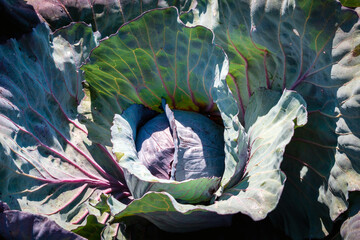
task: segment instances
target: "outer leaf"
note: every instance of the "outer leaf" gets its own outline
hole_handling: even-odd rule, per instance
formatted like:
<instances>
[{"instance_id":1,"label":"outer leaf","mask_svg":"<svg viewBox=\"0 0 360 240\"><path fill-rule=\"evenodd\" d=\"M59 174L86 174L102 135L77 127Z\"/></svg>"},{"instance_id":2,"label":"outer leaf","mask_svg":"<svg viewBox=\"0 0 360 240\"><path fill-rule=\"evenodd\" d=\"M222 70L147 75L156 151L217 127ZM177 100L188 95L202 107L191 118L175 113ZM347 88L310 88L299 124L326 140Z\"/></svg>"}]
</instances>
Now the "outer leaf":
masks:
<instances>
[{"instance_id":1,"label":"outer leaf","mask_svg":"<svg viewBox=\"0 0 360 240\"><path fill-rule=\"evenodd\" d=\"M359 74L358 70L359 58L356 53L356 48L359 44L359 22L352 26L352 22L345 23L337 31L332 42L333 50L331 51L332 59L335 63L332 67L330 72L322 72L323 79L314 75L305 79L299 89L304 95L310 109L309 122L305 127L296 133L292 143L287 150L286 159L283 168L289 179L289 185L284 192L284 199L280 200L279 210L274 213L273 219L277 223L284 222L283 218L288 219L288 214L302 216L298 220L309 222L306 232L295 225L288 225L287 231L299 235L306 234L312 237L320 237L326 235L331 229L331 221L347 209L347 202L349 191L358 191L360 187L359 163L358 153L360 148L358 119L359 119L358 89L359 83ZM282 211L293 205L285 199L300 199L298 207L293 213ZM328 218L329 209L331 219Z\"/></svg>"},{"instance_id":2,"label":"outer leaf","mask_svg":"<svg viewBox=\"0 0 360 240\"><path fill-rule=\"evenodd\" d=\"M206 206L199 205L181 204L176 201L171 195L165 192L161 193L149 192L140 199L135 200L127 206L110 197L108 201L111 211L114 216L114 222L123 221L130 217L140 216L145 218L157 225L160 229L171 232L184 232L219 226L226 226L230 224L231 220L231 216L224 216L218 215L214 209L210 209Z\"/></svg>"},{"instance_id":3,"label":"outer leaf","mask_svg":"<svg viewBox=\"0 0 360 240\"><path fill-rule=\"evenodd\" d=\"M307 121L306 104L300 95L290 91L284 91L280 99L276 93L269 93L262 91L258 91L253 96L248 107L249 111L245 117L245 123L248 130L248 142L249 154L248 161L245 172L242 179L234 186L225 190L218 200L218 207L225 209L229 212L241 212L250 216L255 220L260 220L266 217L267 214L275 208L278 202L284 186L285 176L280 169L280 165L283 159L285 147L289 142L294 132L294 127L304 125ZM273 102L274 106L269 109L264 102Z\"/></svg>"},{"instance_id":4,"label":"outer leaf","mask_svg":"<svg viewBox=\"0 0 360 240\"><path fill-rule=\"evenodd\" d=\"M26 211L37 214L45 214L62 226L68 229L76 227L72 223L80 223L89 212L101 217L97 209L89 208L87 201L90 197L95 197L102 192L125 191L124 185L120 182L122 174L111 154L101 145L92 144L87 138L86 129L76 121L76 109L78 102L82 96L80 85L82 79L78 72L78 67L83 59L87 57L91 48L96 47L97 41L90 27L83 24L72 25L66 33L62 30L52 35L46 26L40 25L30 34L18 41L12 39L4 45L0 46L0 137L0 196L2 200L8 203L11 208Z\"/></svg>"},{"instance_id":5,"label":"outer leaf","mask_svg":"<svg viewBox=\"0 0 360 240\"><path fill-rule=\"evenodd\" d=\"M178 12L174 7L162 10L151 11L137 19L120 28L117 34L101 42L100 46L93 50L88 63L83 66L91 100L91 110L84 107L83 111L87 117L95 122L97 128L108 136L90 134L93 140L111 145L109 130L115 113L120 113L132 104L137 103L158 111L161 104L161 98L165 98L172 108L212 114L219 114L213 100L211 90L215 77L215 70L224 68L225 55L222 50L212 43L213 37L212 32L202 27L188 28L178 21Z\"/></svg>"},{"instance_id":6,"label":"outer leaf","mask_svg":"<svg viewBox=\"0 0 360 240\"><path fill-rule=\"evenodd\" d=\"M330 0L314 1L293 0L289 1L231 1L218 1L219 16L211 16L200 9L197 17L182 16L184 20L194 20L193 24L204 22L212 22L214 18L219 18L217 24L206 25L213 28L216 36L215 41L224 48L230 58L230 68L227 80L241 110L239 116L242 122L252 93L260 87L275 89L288 88L297 90L306 100L309 111L309 123L303 128L296 131L294 139L287 149L282 167L288 179L279 207L271 216L275 224L286 230L293 238L319 238L327 235L331 228L333 220L342 212L346 210L348 191L358 190L360 185L357 153L360 145L358 134L358 88L358 52L359 27L357 14L350 10L342 8L339 2ZM213 7L217 5L211 0ZM294 207L294 201L299 203Z\"/></svg>"},{"instance_id":7,"label":"outer leaf","mask_svg":"<svg viewBox=\"0 0 360 240\"><path fill-rule=\"evenodd\" d=\"M92 25L94 31L99 31L102 35L104 37L116 32L121 25L131 20L147 10L164 7L175 6L183 11L187 11L193 1L187 0L166 0L156 1L152 0L148 1L137 0L133 1L101 0L86 1L86 0L75 1L69 0L28 0L27 3L33 5L36 11L43 20L48 23L50 27L54 30L67 25L72 22L83 21Z\"/></svg>"},{"instance_id":8,"label":"outer leaf","mask_svg":"<svg viewBox=\"0 0 360 240\"><path fill-rule=\"evenodd\" d=\"M215 41L225 50L229 57L230 63L229 73L227 77L227 82L237 101L238 107L240 110L238 117L243 124L245 111L252 93L262 87L272 88L276 83L277 89L283 84L274 81L281 81L277 75L280 68L278 64L277 60L274 56L269 54L269 50L264 47L257 44L253 41L251 34L251 15L253 11L250 8L250 6L255 7L262 4L263 1L258 1L250 4L251 1L244 0L236 1L217 1L211 0L206 8L211 8L212 12L220 11L218 15L208 13L210 9L201 11L199 8L182 17L183 20L187 22L187 25L191 25L204 24L214 30L215 34ZM191 15L194 15L193 20L191 19ZM272 1L269 5L274 4ZM214 19L218 20L214 23Z\"/></svg>"},{"instance_id":9,"label":"outer leaf","mask_svg":"<svg viewBox=\"0 0 360 240\"><path fill-rule=\"evenodd\" d=\"M216 81L214 85L214 95L215 101L220 111L224 126L225 158L224 160L225 168L218 191L216 193L217 197L221 195L225 187L232 186L237 183L243 175L244 169L248 159L248 137L238 118L239 110L236 102L225 81L226 75L228 73L228 69L225 71L220 71L220 80Z\"/></svg>"},{"instance_id":10,"label":"outer leaf","mask_svg":"<svg viewBox=\"0 0 360 240\"><path fill-rule=\"evenodd\" d=\"M85 240L85 238L83 238L78 235L63 229L56 223L43 216L19 211L15 210L10 210L6 204L0 201L0 239L12 239L16 240L27 239L31 240L46 239L52 239Z\"/></svg>"}]
</instances>

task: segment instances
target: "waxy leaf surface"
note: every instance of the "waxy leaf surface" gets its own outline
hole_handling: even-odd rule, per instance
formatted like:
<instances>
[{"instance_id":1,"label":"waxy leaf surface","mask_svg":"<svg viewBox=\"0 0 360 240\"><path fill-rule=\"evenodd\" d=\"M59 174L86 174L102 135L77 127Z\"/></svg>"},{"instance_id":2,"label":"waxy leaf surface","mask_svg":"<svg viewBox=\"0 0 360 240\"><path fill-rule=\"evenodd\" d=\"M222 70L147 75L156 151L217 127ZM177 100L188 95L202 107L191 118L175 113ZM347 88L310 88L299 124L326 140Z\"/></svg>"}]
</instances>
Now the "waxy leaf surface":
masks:
<instances>
[{"instance_id":1,"label":"waxy leaf surface","mask_svg":"<svg viewBox=\"0 0 360 240\"><path fill-rule=\"evenodd\" d=\"M208 5L199 5L198 9L181 17L189 25L203 24L214 30L216 43L223 47L229 57L230 67L227 81L236 99L240 110L239 118L243 123L249 104L249 99L258 88L265 88L277 90L285 88L295 90L302 95L307 104L309 115L307 125L295 132L295 136L285 152L285 160L281 167L288 179L279 206L270 216L274 224L285 230L287 234L294 238L322 238L331 231L332 223L347 207L348 192L358 190L360 186L358 159L360 144L358 133L359 129L359 106L358 102L359 74L358 68L359 64L359 9L352 10L341 6L340 2L331 0L315 1L294 0L290 1L227 1L209 1ZM209 15L205 9L219 9L219 14ZM294 208L294 202L298 203Z\"/></svg>"},{"instance_id":2,"label":"waxy leaf surface","mask_svg":"<svg viewBox=\"0 0 360 240\"><path fill-rule=\"evenodd\" d=\"M85 127L78 123L76 110L80 100L83 96L81 85L82 78L78 68L98 42L90 27L84 24L76 24L52 34L45 25L41 24L36 27L32 33L19 40L10 39L6 44L0 46L0 142L0 194L1 200L7 203L11 209L45 215L67 229L72 229L76 227L75 223L81 223L87 214L93 214L101 219L101 215L95 208L91 208L86 201L90 198L97 198L100 193L113 191L126 192L126 188L122 182L122 172L118 167L113 156L103 146L91 143L87 138L87 132Z\"/></svg>"},{"instance_id":3,"label":"waxy leaf surface","mask_svg":"<svg viewBox=\"0 0 360 240\"><path fill-rule=\"evenodd\" d=\"M5 203L0 201L0 235L1 239L12 239L16 240L27 239L33 240L40 239L66 239L81 240L85 240L85 238L79 236L73 233L74 232L67 231L62 228L55 222L50 220L46 217L16 210L11 210Z\"/></svg>"},{"instance_id":4,"label":"waxy leaf surface","mask_svg":"<svg viewBox=\"0 0 360 240\"><path fill-rule=\"evenodd\" d=\"M145 106L154 110L160 111L161 99L164 98L171 108L218 115L218 111L214 103L211 90L217 73L221 71L225 64L226 58L222 50L213 43L213 33L205 28L201 27L191 28L186 27L179 21L177 8L168 8L168 9L152 11L125 25L114 35L103 41L99 47L93 50L88 63L81 68L85 71L85 78L88 84L90 106L82 110L87 118L96 124L95 131L103 133L93 135L89 126L90 136L94 141L110 145L110 128L115 113L119 114L131 105L137 103Z\"/></svg>"},{"instance_id":5,"label":"waxy leaf surface","mask_svg":"<svg viewBox=\"0 0 360 240\"><path fill-rule=\"evenodd\" d=\"M191 0L152 0L148 1L138 0L127 1L109 0L94 0L90 1L86 0L79 0L75 1L71 0L27 0L27 4L32 5L42 21L44 21L50 26L52 30L56 30L73 22L77 22L81 21L92 25L93 32L99 31L103 37L105 37L116 32L121 25L131 20L147 10L172 6L174 6L184 11L188 10L192 2Z\"/></svg>"}]
</instances>

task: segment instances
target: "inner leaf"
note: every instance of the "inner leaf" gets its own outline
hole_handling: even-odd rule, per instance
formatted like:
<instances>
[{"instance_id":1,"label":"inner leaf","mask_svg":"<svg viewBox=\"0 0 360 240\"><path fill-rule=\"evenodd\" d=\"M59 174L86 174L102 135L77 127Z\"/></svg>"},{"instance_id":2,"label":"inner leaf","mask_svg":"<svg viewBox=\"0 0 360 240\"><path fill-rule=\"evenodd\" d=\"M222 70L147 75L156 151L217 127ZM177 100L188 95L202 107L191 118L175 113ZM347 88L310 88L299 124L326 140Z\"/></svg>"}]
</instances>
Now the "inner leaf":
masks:
<instances>
[{"instance_id":1,"label":"inner leaf","mask_svg":"<svg viewBox=\"0 0 360 240\"><path fill-rule=\"evenodd\" d=\"M170 179L180 181L205 177L221 177L224 171L224 146L223 127L215 123L207 117L197 113L177 110L171 111L167 104L164 108L166 113L161 114L152 119L139 129L136 141L136 146L139 158L154 176L164 179Z\"/></svg>"},{"instance_id":2,"label":"inner leaf","mask_svg":"<svg viewBox=\"0 0 360 240\"><path fill-rule=\"evenodd\" d=\"M136 139L136 149L138 153L138 157L149 170L151 174L159 178L166 179L170 179L171 171L171 166L173 161L174 155L174 145L173 138L170 132L169 124L165 114L160 114L146 123L143 127L140 128Z\"/></svg>"}]
</instances>

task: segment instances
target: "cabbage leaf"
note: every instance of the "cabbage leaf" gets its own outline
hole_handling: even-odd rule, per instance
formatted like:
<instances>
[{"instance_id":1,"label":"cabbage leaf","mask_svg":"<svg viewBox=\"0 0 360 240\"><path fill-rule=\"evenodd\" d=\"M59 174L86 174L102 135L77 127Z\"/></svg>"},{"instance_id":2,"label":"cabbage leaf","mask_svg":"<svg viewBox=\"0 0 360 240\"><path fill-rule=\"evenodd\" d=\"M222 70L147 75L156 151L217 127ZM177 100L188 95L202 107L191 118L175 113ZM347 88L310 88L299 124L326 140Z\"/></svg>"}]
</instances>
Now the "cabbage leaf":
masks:
<instances>
[{"instance_id":1,"label":"cabbage leaf","mask_svg":"<svg viewBox=\"0 0 360 240\"><path fill-rule=\"evenodd\" d=\"M84 24L73 24L66 30L61 30L52 34L46 25L42 24L36 27L32 33L19 40L10 39L6 44L0 46L0 120L1 124L0 141L0 194L1 200L7 203L11 209L47 216L61 226L69 230L78 227L74 224L85 224L84 218L91 213L101 221L107 219L107 215L101 215L98 210L90 206L88 202L89 198L97 199L101 193L116 192L126 194L127 188L122 181L123 177L121 169L117 165L114 157L104 146L92 143L88 140L86 128L77 121L77 106L83 95L81 85L82 78L78 69L91 50L98 44L97 35L92 32L91 27Z\"/></svg>"},{"instance_id":2,"label":"cabbage leaf","mask_svg":"<svg viewBox=\"0 0 360 240\"><path fill-rule=\"evenodd\" d=\"M358 134L359 130L359 90L359 11L342 7L338 1L329 0L295 1L240 1L227 0L223 1L211 1L207 4L200 4L196 10L182 16L183 21L190 26L200 24L211 28L215 34L215 43L223 47L229 58L230 66L227 82L236 99L240 111L239 118L243 123L251 97L258 88L264 88L276 90L289 89L297 91L306 101L309 114L308 123L302 128L296 130L295 135L285 152L285 159L281 167L287 177L284 192L277 208L270 216L273 223L295 239L312 238L322 238L330 233L334 220L347 209L349 191L359 191L360 184L358 155L360 143ZM210 9L217 9L218 15L207 14Z\"/></svg>"}]
</instances>

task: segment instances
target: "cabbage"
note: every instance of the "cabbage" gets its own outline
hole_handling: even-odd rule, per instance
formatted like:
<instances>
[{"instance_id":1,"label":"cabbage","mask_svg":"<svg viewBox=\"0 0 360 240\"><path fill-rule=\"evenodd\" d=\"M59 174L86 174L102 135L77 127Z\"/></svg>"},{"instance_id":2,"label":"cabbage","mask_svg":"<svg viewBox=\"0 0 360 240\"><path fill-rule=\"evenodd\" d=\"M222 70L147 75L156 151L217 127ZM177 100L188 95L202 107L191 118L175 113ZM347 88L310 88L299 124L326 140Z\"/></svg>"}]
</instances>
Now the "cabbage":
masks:
<instances>
[{"instance_id":1,"label":"cabbage","mask_svg":"<svg viewBox=\"0 0 360 240\"><path fill-rule=\"evenodd\" d=\"M1 36L0 61L0 214L7 227L0 227L0 237L9 237L9 231L21 221L35 239L46 233L87 239L136 238L155 232L167 238L177 235L164 232L190 232L189 236L198 236L193 231L207 229L199 233L201 237L230 236L241 233L243 237L263 238L271 236L277 239L285 235L295 239L319 238L340 233L346 239L356 238L358 213L359 169L359 37L359 11L356 1L315 0L267 1L228 0L218 1L80 1L75 4L70 1L26 1L35 8L16 1L4 4L14 9L14 15L8 11L6 16L16 18L25 31L6 32ZM216 234L209 228L231 226L227 228L216 228ZM19 38L5 40L13 35Z\"/></svg>"}]
</instances>

